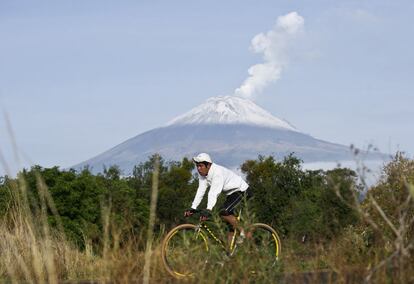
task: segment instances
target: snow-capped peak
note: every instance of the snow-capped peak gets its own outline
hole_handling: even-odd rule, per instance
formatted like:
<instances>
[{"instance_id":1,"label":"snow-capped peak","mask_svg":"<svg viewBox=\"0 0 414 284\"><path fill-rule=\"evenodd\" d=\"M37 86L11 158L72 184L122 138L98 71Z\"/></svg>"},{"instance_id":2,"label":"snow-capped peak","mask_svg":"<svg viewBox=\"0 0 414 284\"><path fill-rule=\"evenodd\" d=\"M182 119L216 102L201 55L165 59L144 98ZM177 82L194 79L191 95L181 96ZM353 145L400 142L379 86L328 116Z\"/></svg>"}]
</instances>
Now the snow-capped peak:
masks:
<instances>
[{"instance_id":1,"label":"snow-capped peak","mask_svg":"<svg viewBox=\"0 0 414 284\"><path fill-rule=\"evenodd\" d=\"M166 126L175 125L202 124L244 124L283 129L297 131L296 128L291 125L287 122L274 116L248 99L234 96L221 96L210 98L204 103L194 108L188 112L173 119Z\"/></svg>"}]
</instances>

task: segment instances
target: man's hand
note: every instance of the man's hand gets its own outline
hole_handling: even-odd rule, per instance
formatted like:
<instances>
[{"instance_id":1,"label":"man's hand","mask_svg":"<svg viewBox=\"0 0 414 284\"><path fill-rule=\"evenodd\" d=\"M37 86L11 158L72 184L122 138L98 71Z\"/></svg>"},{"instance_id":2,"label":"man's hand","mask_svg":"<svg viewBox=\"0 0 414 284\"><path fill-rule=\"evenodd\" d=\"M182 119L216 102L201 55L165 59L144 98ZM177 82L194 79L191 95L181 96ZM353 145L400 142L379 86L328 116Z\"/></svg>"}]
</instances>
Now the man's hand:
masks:
<instances>
[{"instance_id":1,"label":"man's hand","mask_svg":"<svg viewBox=\"0 0 414 284\"><path fill-rule=\"evenodd\" d=\"M184 213L184 217L189 217L193 215L196 211L195 209L191 208L189 209L187 209Z\"/></svg>"},{"instance_id":2,"label":"man's hand","mask_svg":"<svg viewBox=\"0 0 414 284\"><path fill-rule=\"evenodd\" d=\"M204 221L208 220L211 216L211 210L205 209L207 210L202 210L200 216L200 221Z\"/></svg>"}]
</instances>

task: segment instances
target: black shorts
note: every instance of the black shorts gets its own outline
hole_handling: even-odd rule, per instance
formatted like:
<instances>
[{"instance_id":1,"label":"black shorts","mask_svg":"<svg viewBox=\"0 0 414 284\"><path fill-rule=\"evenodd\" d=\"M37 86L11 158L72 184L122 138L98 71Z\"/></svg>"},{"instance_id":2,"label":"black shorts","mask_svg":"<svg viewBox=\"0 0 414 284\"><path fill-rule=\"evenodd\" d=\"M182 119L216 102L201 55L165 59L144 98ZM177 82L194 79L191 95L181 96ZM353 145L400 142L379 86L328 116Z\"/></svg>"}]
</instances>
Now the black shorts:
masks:
<instances>
[{"instance_id":1,"label":"black shorts","mask_svg":"<svg viewBox=\"0 0 414 284\"><path fill-rule=\"evenodd\" d=\"M227 197L220 211L220 215L224 216L233 215L234 215L234 210L243 200L247 200L251 198L253 194L250 188L249 187L246 191L242 192L241 191L235 192L227 196Z\"/></svg>"}]
</instances>

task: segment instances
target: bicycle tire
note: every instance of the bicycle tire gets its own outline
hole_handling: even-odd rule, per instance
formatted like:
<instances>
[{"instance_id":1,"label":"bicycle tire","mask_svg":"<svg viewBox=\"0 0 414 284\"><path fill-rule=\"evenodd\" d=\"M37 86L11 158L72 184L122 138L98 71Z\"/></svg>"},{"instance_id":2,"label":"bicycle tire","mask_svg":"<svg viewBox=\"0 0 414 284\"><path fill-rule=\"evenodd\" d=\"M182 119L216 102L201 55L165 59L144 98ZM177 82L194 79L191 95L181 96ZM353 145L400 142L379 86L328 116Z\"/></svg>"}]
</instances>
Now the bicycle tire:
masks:
<instances>
[{"instance_id":1,"label":"bicycle tire","mask_svg":"<svg viewBox=\"0 0 414 284\"><path fill-rule=\"evenodd\" d=\"M250 251L255 259L260 260L261 263L257 263L264 269L275 267L280 259L282 251L282 246L280 238L276 230L270 226L266 224L260 223L256 223L251 225L247 233L250 234L250 245L251 243Z\"/></svg>"},{"instance_id":2,"label":"bicycle tire","mask_svg":"<svg viewBox=\"0 0 414 284\"><path fill-rule=\"evenodd\" d=\"M206 264L207 255L209 251L208 239L206 235L203 231L198 230L197 226L193 224L182 224L169 231L162 243L162 250L161 255L164 266L170 275L176 278L182 278L194 276L196 272L203 268Z\"/></svg>"}]
</instances>

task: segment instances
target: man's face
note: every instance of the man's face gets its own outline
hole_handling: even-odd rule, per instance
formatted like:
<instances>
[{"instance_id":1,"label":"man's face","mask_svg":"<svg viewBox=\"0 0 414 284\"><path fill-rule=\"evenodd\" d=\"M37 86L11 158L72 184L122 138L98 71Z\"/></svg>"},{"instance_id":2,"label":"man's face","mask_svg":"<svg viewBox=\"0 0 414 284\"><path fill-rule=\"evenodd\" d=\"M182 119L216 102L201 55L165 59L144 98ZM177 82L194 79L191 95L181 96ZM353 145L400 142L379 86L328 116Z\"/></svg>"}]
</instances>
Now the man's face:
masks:
<instances>
[{"instance_id":1,"label":"man's face","mask_svg":"<svg viewBox=\"0 0 414 284\"><path fill-rule=\"evenodd\" d=\"M210 168L211 166L211 164L206 165L202 163L196 163L196 167L198 172L201 176L207 176Z\"/></svg>"}]
</instances>

